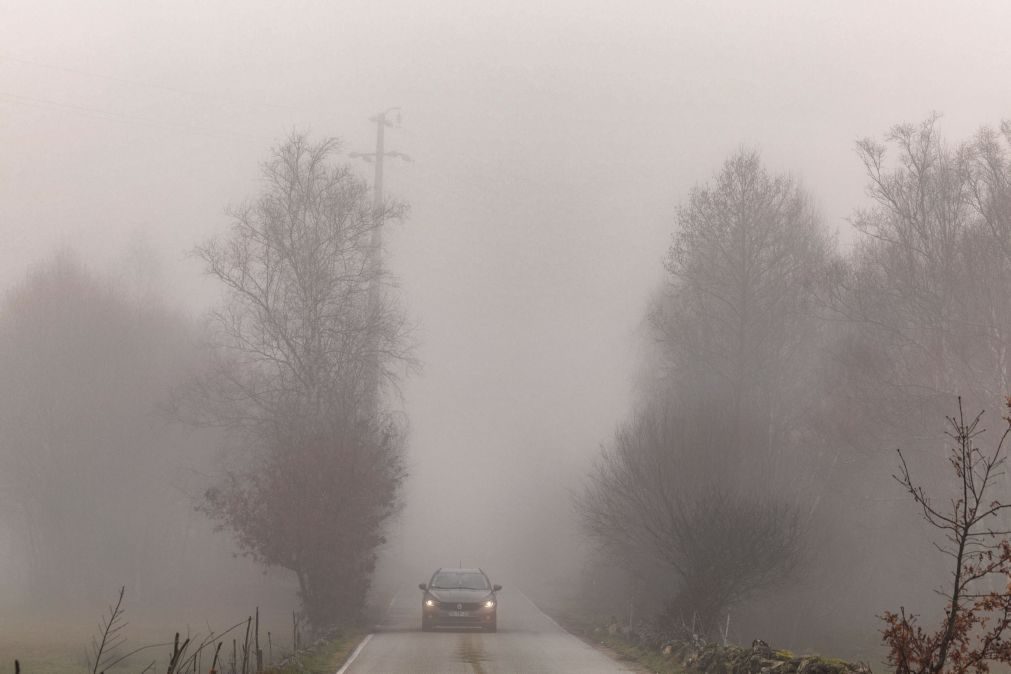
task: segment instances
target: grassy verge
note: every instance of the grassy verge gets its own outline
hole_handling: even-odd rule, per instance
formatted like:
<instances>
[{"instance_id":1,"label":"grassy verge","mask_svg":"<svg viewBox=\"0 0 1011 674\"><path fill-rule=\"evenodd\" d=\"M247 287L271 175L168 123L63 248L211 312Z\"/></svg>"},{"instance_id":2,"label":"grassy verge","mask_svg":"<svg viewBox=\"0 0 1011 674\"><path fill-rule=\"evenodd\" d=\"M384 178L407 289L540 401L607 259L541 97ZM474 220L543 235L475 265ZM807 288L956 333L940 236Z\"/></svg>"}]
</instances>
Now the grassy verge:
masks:
<instances>
[{"instance_id":1,"label":"grassy verge","mask_svg":"<svg viewBox=\"0 0 1011 674\"><path fill-rule=\"evenodd\" d=\"M354 649L364 637L363 633L355 632L346 635L342 634L318 644L307 652L300 654L298 660L276 667L265 669L265 674L333 674L343 665Z\"/></svg>"},{"instance_id":2,"label":"grassy verge","mask_svg":"<svg viewBox=\"0 0 1011 674\"><path fill-rule=\"evenodd\" d=\"M589 644L604 651L619 661L636 664L644 670L658 674L685 674L684 668L672 658L665 656L660 652L632 642L619 633L611 634L603 625L607 624L606 620L600 617L591 617L584 614L555 609L550 613L565 630Z\"/></svg>"},{"instance_id":3,"label":"grassy verge","mask_svg":"<svg viewBox=\"0 0 1011 674\"><path fill-rule=\"evenodd\" d=\"M88 637L84 635L63 636L62 640L53 639L53 631L45 632L39 624L37 630L25 635L0 634L0 674L13 674L15 657L20 661L22 674L83 674L92 670L87 666L88 653ZM334 674L345 662L364 637L363 633L356 631L340 634L330 639L318 642L308 649L301 651L297 661L288 658L277 665L264 664L263 674ZM108 674L137 674L154 659L159 663L158 671L163 671L172 647L167 646L142 653L108 670ZM140 630L142 639L132 640L121 650L128 651L135 646L165 642L162 631L152 635L150 630ZM220 674L232 674L231 643L228 649L222 649L217 669ZM274 659L278 660L290 652L290 644L280 647L274 643ZM202 658L204 673L209 666L209 659L212 649L207 649ZM251 662L247 668L248 674L255 674L256 666ZM242 671L242 655L240 651L238 669ZM266 646L262 644L264 651L264 661L268 659Z\"/></svg>"},{"instance_id":4,"label":"grassy verge","mask_svg":"<svg viewBox=\"0 0 1011 674\"><path fill-rule=\"evenodd\" d=\"M866 664L810 654L799 655L785 650L774 650L762 642L757 642L750 647L698 643L667 639L647 628L628 632L599 617L567 612L558 612L553 615L567 631L624 662L634 663L643 669L658 674L751 674L755 672L774 671L778 674L871 674L871 670Z\"/></svg>"},{"instance_id":5,"label":"grassy verge","mask_svg":"<svg viewBox=\"0 0 1011 674\"><path fill-rule=\"evenodd\" d=\"M55 651L46 648L12 647L9 652L5 649L0 650L0 673L14 672L14 662L17 658L21 664L21 671L25 674L45 673L50 674L79 674L87 670L84 662L83 649L62 648Z\"/></svg>"},{"instance_id":6,"label":"grassy verge","mask_svg":"<svg viewBox=\"0 0 1011 674\"><path fill-rule=\"evenodd\" d=\"M684 674L685 670L674 660L655 650L631 643L619 635L611 635L606 633L600 640L594 640L592 643L601 645L613 654L619 661L632 662L647 670L656 674Z\"/></svg>"},{"instance_id":7,"label":"grassy verge","mask_svg":"<svg viewBox=\"0 0 1011 674\"><path fill-rule=\"evenodd\" d=\"M769 649L760 655L750 648L709 644L698 650L682 642L672 642L663 651L657 647L644 645L620 633L611 633L605 629L597 628L591 632L573 633L594 645L605 649L620 661L632 662L655 674L747 674L751 672L773 670L787 674L871 674L870 669L865 665L817 655L796 655L790 651Z\"/></svg>"},{"instance_id":8,"label":"grassy verge","mask_svg":"<svg viewBox=\"0 0 1011 674\"><path fill-rule=\"evenodd\" d=\"M36 642L26 643L0 643L0 673L14 672L14 658L20 659L22 674L81 674L90 670L86 663L86 650L83 646L50 644ZM265 666L262 674L333 674L341 667L365 635L359 632L352 632L324 641L301 653L297 662L293 661L283 665ZM141 658L108 670L110 674L134 674L149 662L151 658L141 662ZM230 665L219 660L218 671L224 673L230 672ZM163 649L157 652L159 662L165 659ZM249 666L248 673L255 674L255 667Z\"/></svg>"}]
</instances>

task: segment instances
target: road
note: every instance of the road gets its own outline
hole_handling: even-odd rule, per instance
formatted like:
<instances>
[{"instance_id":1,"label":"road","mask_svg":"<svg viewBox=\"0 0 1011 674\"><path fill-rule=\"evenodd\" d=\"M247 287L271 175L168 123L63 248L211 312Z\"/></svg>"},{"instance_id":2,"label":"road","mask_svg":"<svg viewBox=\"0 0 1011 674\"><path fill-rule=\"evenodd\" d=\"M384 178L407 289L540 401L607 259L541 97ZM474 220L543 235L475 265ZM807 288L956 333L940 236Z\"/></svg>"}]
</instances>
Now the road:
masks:
<instances>
[{"instance_id":1,"label":"road","mask_svg":"<svg viewBox=\"0 0 1011 674\"><path fill-rule=\"evenodd\" d=\"M401 673L434 674L571 673L588 674L642 671L629 664L616 661L565 631L537 608L535 604L518 590L507 588L499 593L498 631L494 633L464 630L420 632L420 590L403 588L394 596L384 620L341 674L388 674Z\"/></svg>"}]
</instances>

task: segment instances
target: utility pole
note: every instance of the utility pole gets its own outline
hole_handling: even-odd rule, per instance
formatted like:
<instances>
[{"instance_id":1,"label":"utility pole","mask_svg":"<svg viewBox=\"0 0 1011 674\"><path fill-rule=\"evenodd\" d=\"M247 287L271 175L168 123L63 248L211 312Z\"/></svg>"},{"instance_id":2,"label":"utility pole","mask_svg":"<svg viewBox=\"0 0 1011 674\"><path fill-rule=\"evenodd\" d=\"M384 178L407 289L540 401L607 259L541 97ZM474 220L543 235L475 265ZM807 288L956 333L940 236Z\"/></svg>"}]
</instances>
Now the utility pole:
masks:
<instances>
[{"instance_id":1,"label":"utility pole","mask_svg":"<svg viewBox=\"0 0 1011 674\"><path fill-rule=\"evenodd\" d=\"M392 107L378 113L369 119L377 125L376 148L374 153L350 153L349 157L362 159L375 164L373 214L375 220L370 243L370 283L368 293L368 313L377 328L380 321L381 304L382 260L382 230L385 218L385 207L383 189L383 178L384 158L389 157L398 157L410 162L408 155L396 151L390 152L385 151L385 127L395 125L387 117L396 112L396 124L400 122L399 107ZM380 335L375 334L372 361L369 365L367 388L369 399L367 409L373 413L378 411L380 402L381 378L381 369L378 340Z\"/></svg>"}]
</instances>

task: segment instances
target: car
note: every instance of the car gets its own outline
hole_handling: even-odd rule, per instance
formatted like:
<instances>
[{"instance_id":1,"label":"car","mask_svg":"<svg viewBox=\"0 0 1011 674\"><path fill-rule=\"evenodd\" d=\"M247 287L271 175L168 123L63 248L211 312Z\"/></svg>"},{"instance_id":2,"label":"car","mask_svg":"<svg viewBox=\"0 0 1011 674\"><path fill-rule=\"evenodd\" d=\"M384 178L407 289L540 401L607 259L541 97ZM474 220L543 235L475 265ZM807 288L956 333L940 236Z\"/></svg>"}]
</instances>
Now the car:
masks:
<instances>
[{"instance_id":1,"label":"car","mask_svg":"<svg viewBox=\"0 0 1011 674\"><path fill-rule=\"evenodd\" d=\"M422 631L428 632L437 627L477 627L489 632L497 632L497 615L498 601L496 593L502 589L502 585L493 585L481 568L440 568L434 572L429 582L418 584L422 592Z\"/></svg>"}]
</instances>

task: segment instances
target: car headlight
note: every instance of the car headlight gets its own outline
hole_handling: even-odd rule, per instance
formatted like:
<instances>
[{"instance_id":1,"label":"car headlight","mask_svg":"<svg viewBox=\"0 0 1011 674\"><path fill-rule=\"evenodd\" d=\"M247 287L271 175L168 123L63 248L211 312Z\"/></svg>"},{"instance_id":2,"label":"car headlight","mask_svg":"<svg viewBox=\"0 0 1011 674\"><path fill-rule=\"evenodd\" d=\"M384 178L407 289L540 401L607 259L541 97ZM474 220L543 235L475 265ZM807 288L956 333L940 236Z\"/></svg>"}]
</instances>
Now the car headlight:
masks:
<instances>
[{"instance_id":1,"label":"car headlight","mask_svg":"<svg viewBox=\"0 0 1011 674\"><path fill-rule=\"evenodd\" d=\"M496 605L494 600L488 600L484 602L483 606L486 608L492 608Z\"/></svg>"},{"instance_id":2,"label":"car headlight","mask_svg":"<svg viewBox=\"0 0 1011 674\"><path fill-rule=\"evenodd\" d=\"M426 607L433 607L436 605L435 601L431 599L428 599L424 601Z\"/></svg>"}]
</instances>

